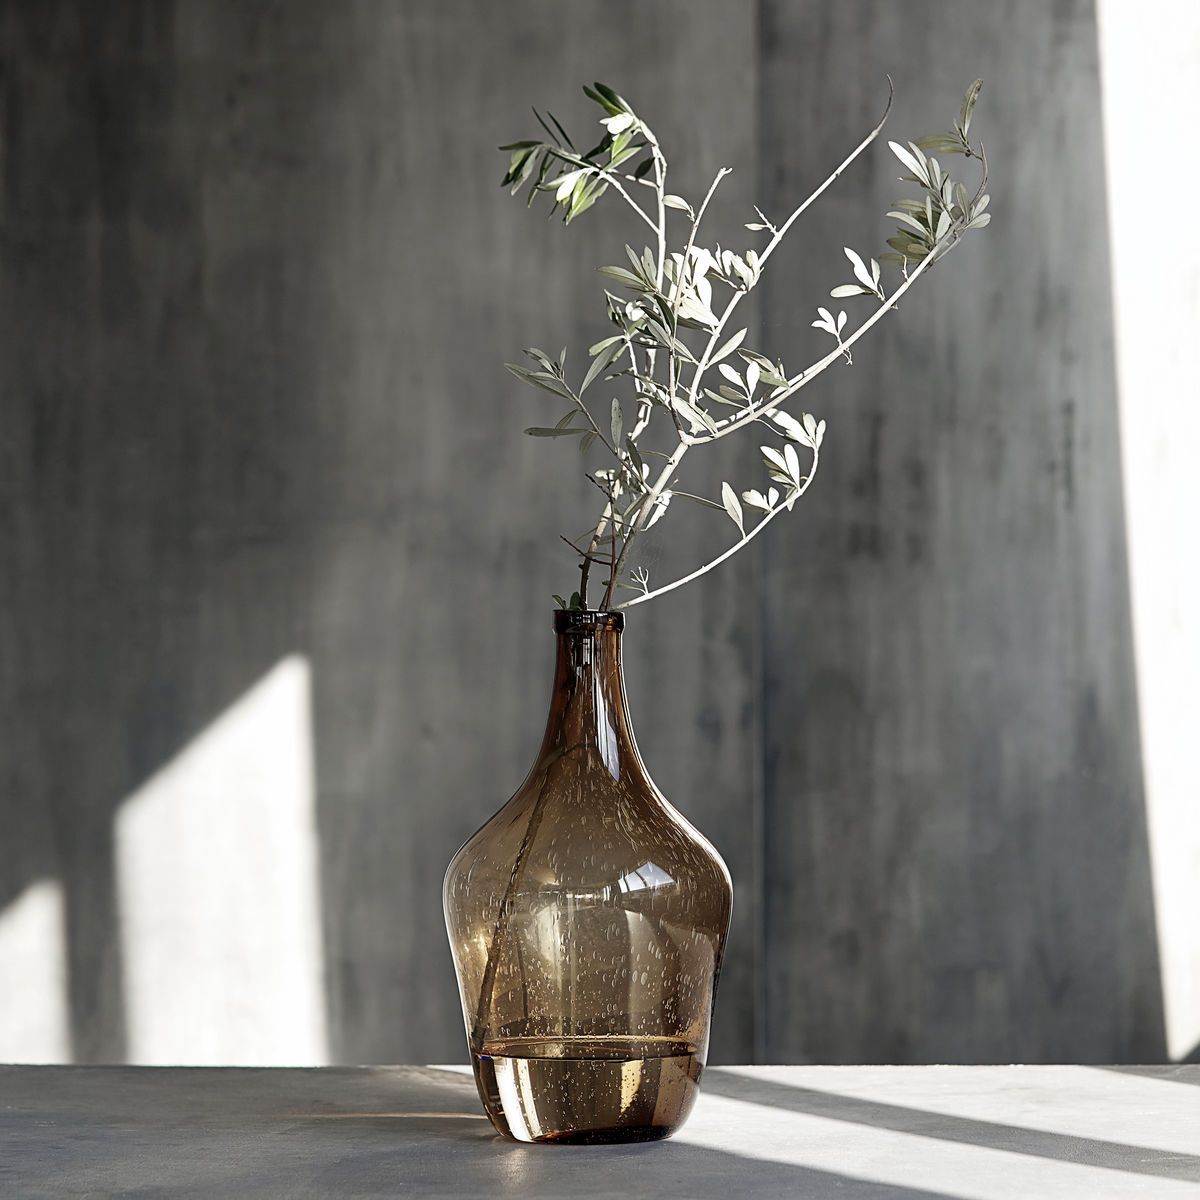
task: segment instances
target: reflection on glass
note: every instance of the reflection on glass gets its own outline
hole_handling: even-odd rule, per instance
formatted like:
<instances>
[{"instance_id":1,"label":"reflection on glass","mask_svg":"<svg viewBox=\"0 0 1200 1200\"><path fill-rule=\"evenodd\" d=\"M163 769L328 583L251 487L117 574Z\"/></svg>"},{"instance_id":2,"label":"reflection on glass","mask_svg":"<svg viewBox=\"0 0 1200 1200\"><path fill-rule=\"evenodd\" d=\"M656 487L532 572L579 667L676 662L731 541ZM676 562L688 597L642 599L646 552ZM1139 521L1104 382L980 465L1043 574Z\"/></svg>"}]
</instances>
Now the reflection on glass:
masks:
<instances>
[{"instance_id":1,"label":"reflection on glass","mask_svg":"<svg viewBox=\"0 0 1200 1200\"><path fill-rule=\"evenodd\" d=\"M618 886L621 891L628 893L652 888L672 885L674 881L663 869L652 863L647 862L618 881Z\"/></svg>"}]
</instances>

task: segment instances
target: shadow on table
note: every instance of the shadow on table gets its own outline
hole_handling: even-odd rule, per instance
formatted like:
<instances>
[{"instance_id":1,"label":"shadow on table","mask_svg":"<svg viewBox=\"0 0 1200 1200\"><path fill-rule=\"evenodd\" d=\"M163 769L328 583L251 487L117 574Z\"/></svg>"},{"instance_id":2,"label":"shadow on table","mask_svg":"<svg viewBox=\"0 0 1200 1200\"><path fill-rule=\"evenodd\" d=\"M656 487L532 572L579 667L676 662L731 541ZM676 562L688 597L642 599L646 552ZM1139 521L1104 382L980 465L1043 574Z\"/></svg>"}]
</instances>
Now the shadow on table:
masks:
<instances>
[{"instance_id":1,"label":"shadow on table","mask_svg":"<svg viewBox=\"0 0 1200 1200\"><path fill-rule=\"evenodd\" d=\"M755 1077L749 1077L711 1067L704 1072L705 1092L748 1103L939 1140L1094 1167L1099 1166L1138 1174L1193 1181L1200 1177L1200 1157L1110 1141L1044 1131L847 1096Z\"/></svg>"},{"instance_id":2,"label":"shadow on table","mask_svg":"<svg viewBox=\"0 0 1200 1200\"><path fill-rule=\"evenodd\" d=\"M961 1200L956 1194L925 1190L669 1142L626 1147L536 1147L497 1142L486 1159L478 1153L461 1154L447 1144L437 1162L419 1164L397 1146L364 1149L358 1142L343 1157L327 1157L328 1166L305 1169L305 1189L300 1195L393 1196L400 1189L433 1196L454 1196L461 1200L495 1200L507 1196L520 1196L522 1200L559 1200L568 1194L603 1200L659 1194L701 1200L727 1200L750 1195L760 1200ZM266 1178L277 1178L271 1165L244 1161L219 1181L228 1194L276 1194L260 1191Z\"/></svg>"},{"instance_id":3,"label":"shadow on table","mask_svg":"<svg viewBox=\"0 0 1200 1200\"><path fill-rule=\"evenodd\" d=\"M516 1194L529 1198L574 1195L635 1196L652 1194L662 1186L669 1195L685 1195L696 1200L752 1195L764 1198L837 1197L841 1200L958 1200L953 1194L863 1178L674 1140L640 1144L601 1146L533 1146L515 1143L494 1134L484 1118L481 1122L439 1119L422 1122L421 1132L446 1148L429 1180L462 1196ZM436 1116L461 1116L478 1111L473 1081L467 1073L426 1067L422 1072L436 1103L456 1099L452 1112ZM319 1182L332 1189L346 1182L337 1178L338 1163ZM361 1166L363 1159L360 1149L354 1159ZM405 1122L405 1129L412 1132L416 1125Z\"/></svg>"},{"instance_id":4,"label":"shadow on table","mask_svg":"<svg viewBox=\"0 0 1200 1200\"><path fill-rule=\"evenodd\" d=\"M198 1197L215 1195L384 1197L398 1194L452 1196L465 1200L511 1196L539 1200L579 1195L596 1199L660 1194L710 1200L752 1195L758 1200L835 1197L839 1200L958 1200L954 1195L676 1141L624 1146L528 1146L500 1139L481 1115L472 1077L449 1068L407 1068L295 1070L98 1068L0 1068L0 1090L22 1102L11 1106L0 1175L10 1192L36 1200L84 1192Z\"/></svg>"},{"instance_id":5,"label":"shadow on table","mask_svg":"<svg viewBox=\"0 0 1200 1200\"><path fill-rule=\"evenodd\" d=\"M753 1196L758 1200L792 1200L800 1195L811 1200L960 1200L956 1194L926 1190L675 1141L609 1146L535 1146L513 1143L465 1121L404 1122L402 1138L397 1138L398 1127L346 1130L343 1151L321 1155L329 1165L309 1173L309 1184L320 1194L340 1194L344 1188L361 1195L388 1194L383 1189L401 1183L418 1191L422 1185L463 1199L519 1195L524 1200L559 1200L561 1196L627 1197L663 1194L701 1200L727 1200L731 1197ZM404 1150L402 1139L417 1134L425 1141L425 1162ZM388 1144L365 1145L382 1134ZM326 1129L322 1141L332 1141Z\"/></svg>"}]
</instances>

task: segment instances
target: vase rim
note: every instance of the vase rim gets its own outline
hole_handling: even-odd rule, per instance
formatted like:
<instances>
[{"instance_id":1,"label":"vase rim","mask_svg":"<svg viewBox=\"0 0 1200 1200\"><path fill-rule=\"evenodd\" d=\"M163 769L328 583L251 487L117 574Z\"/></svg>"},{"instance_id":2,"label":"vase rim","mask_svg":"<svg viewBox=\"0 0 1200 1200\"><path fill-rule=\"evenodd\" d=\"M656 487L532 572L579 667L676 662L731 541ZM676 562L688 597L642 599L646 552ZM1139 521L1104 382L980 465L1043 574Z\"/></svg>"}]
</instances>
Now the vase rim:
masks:
<instances>
[{"instance_id":1,"label":"vase rim","mask_svg":"<svg viewBox=\"0 0 1200 1200\"><path fill-rule=\"evenodd\" d=\"M620 632L624 628L625 618L623 613L617 610L563 609L558 609L553 612L555 633L574 632L587 632L604 629Z\"/></svg>"}]
</instances>

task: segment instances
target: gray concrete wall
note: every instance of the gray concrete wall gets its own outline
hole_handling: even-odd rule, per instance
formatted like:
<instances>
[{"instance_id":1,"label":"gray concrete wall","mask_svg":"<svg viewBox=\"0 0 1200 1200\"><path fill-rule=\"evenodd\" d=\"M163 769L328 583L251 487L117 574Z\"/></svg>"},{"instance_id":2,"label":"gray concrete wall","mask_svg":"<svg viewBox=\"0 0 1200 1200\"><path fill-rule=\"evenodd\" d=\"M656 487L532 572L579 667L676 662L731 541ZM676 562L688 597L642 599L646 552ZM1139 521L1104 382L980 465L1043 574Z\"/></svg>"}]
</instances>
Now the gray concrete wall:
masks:
<instances>
[{"instance_id":1,"label":"gray concrete wall","mask_svg":"<svg viewBox=\"0 0 1200 1200\"><path fill-rule=\"evenodd\" d=\"M778 166L768 177L777 196L793 192L870 118L869 92L833 103L841 79L895 74L905 124L940 129L968 75L986 78L977 124L992 161L996 215L985 235L946 261L868 350L810 401L830 417L832 445L803 517L780 531L769 552L765 593L767 792L767 943L791 948L768 963L768 1056L878 1061L1155 1059L1164 1045L1140 761L1122 501L1096 29L1092 4L890 5L771 5L764 31L765 145L776 147ZM811 275L841 278L840 245L869 241L897 188L897 164L882 154L855 172L838 203L816 211L807 233ZM801 324L809 303L778 271L768 283L767 326L777 337ZM805 47L820 44L810 71L795 71Z\"/></svg>"},{"instance_id":2,"label":"gray concrete wall","mask_svg":"<svg viewBox=\"0 0 1200 1200\"><path fill-rule=\"evenodd\" d=\"M728 569L630 618L628 683L645 758L666 793L716 841L734 873L738 904L712 1055L719 1060L1151 1059L1162 1055L1162 1023L1140 778L1119 483L1094 18L1090 4L820 3L454 4L3 3L0 535L0 702L7 736L0 750L0 910L41 877L62 881L72 1057L122 1059L127 1015L112 828L122 803L288 654L311 663L328 1049L334 1061L437 1061L460 1056L463 1041L440 915L440 873L453 850L519 783L539 737L550 667L548 593L571 586L556 541L564 505L583 516L592 505L574 453L520 436L542 409L497 367L527 343L584 347L598 336L595 267L635 235L619 209L597 209L566 232L503 196L496 144L525 134L530 102L556 104L575 127L593 119L576 87L597 76L619 86L655 123L692 193L722 164L737 168L713 220L728 240L755 198L773 213L817 181L875 119L885 70L898 79L897 131L937 126L975 73L988 77L979 119L994 157L997 218L986 236L951 259L891 324L808 402L831 422L824 476L802 509ZM877 244L894 168L880 152L820 207L764 293L765 343L797 360L810 345L809 313L840 275L841 244ZM661 549L660 570L690 562L718 535L701 519L681 518L681 545ZM747 470L757 454L730 441L714 477Z\"/></svg>"}]
</instances>

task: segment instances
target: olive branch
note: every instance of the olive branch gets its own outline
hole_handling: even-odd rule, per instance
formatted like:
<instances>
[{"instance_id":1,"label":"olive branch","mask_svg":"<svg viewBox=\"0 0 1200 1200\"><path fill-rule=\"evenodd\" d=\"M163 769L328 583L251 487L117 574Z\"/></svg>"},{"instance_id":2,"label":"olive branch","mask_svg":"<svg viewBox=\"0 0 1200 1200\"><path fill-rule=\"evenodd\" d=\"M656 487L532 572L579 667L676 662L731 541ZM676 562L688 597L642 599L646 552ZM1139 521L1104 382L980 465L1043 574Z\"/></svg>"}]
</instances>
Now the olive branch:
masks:
<instances>
[{"instance_id":1,"label":"olive branch","mask_svg":"<svg viewBox=\"0 0 1200 1200\"><path fill-rule=\"evenodd\" d=\"M830 334L836 345L796 374L745 344L748 328L728 332L739 303L758 284L768 261L797 220L877 138L888 118L895 94L889 77L889 96L881 119L833 171L777 226L757 208L746 230L768 237L761 249L738 252L697 243L706 209L729 169L720 169L697 207L667 190L668 164L653 130L617 92L599 82L583 92L603 110L603 135L595 147L580 154L554 115L533 112L547 137L500 147L512 156L503 183L515 194L530 181L528 204L544 193L568 225L611 188L653 233L654 246L638 251L626 244L626 263L598 269L620 292L605 290L607 319L617 331L589 347L590 364L577 386L567 380L565 348L555 359L534 346L524 351L532 366L504 364L517 377L570 403L554 426L532 426L525 431L534 437L576 438L583 454L599 444L607 464L586 474L604 498L598 521L576 538L562 538L579 558L580 588L559 605L585 608L592 565L608 570L600 608L609 608L618 586L637 593L617 606L628 608L674 590L709 572L747 545L783 511L790 511L813 483L826 425L808 412L792 415L782 406L837 361L853 364L852 348L969 231L989 224L988 167L985 149L968 135L981 81L968 88L952 131L889 146L906 171L900 179L918 186L916 197L899 199L887 215L900 223L885 252L872 259L845 247L854 280L832 287L831 298L873 301L870 311L852 328L846 311L819 306L812 326ZM652 589L646 569L627 566L634 542L661 520L676 497L720 511L736 526L738 537L728 549L684 576ZM728 481L722 484L719 501L679 489L679 469L689 450L728 436L749 425L761 425L776 441L761 447L767 482L739 493ZM925 151L979 159L980 181L972 194ZM620 396L600 406L584 395L599 381L632 389L633 420L627 428ZM667 212L679 212L687 224L680 250L668 251ZM642 446L656 416L674 440L666 451ZM882 264L900 273L889 292Z\"/></svg>"}]
</instances>

